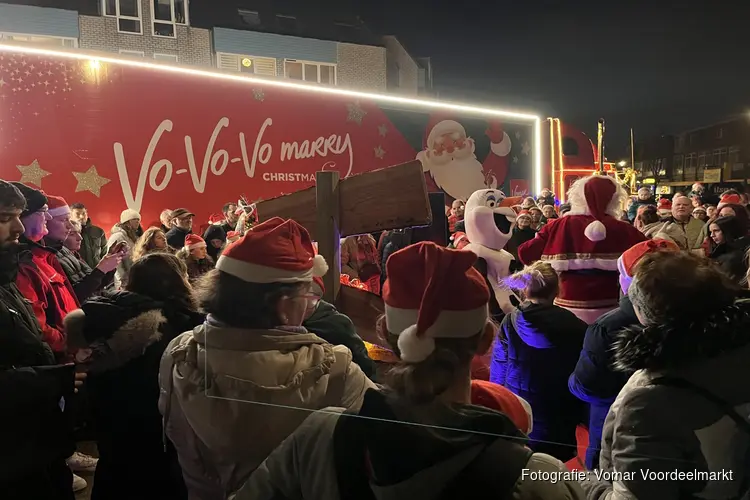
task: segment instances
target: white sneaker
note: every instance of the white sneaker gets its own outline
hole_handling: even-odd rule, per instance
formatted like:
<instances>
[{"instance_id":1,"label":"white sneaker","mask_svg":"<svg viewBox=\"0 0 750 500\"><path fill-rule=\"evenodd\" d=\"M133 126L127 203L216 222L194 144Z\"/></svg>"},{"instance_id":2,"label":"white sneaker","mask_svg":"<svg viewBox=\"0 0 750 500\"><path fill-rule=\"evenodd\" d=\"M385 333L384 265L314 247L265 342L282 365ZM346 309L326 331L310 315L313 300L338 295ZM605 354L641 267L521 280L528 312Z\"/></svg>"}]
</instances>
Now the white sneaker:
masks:
<instances>
[{"instance_id":1,"label":"white sneaker","mask_svg":"<svg viewBox=\"0 0 750 500\"><path fill-rule=\"evenodd\" d=\"M73 492L76 493L86 489L88 485L85 479L75 474L73 474Z\"/></svg>"},{"instance_id":2,"label":"white sneaker","mask_svg":"<svg viewBox=\"0 0 750 500\"><path fill-rule=\"evenodd\" d=\"M74 472L94 472L98 463L98 459L88 455L76 451L73 455L66 460L68 467Z\"/></svg>"}]
</instances>

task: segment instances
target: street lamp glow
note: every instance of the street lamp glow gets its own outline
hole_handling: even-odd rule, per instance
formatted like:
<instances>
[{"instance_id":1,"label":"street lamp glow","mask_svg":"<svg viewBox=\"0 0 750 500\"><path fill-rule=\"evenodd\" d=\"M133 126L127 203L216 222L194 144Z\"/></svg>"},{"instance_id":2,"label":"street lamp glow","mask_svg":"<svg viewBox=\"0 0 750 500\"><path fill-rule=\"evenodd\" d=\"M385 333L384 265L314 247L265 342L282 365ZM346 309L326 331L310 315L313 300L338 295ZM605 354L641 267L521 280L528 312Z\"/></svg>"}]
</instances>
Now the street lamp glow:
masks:
<instances>
[{"instance_id":1,"label":"street lamp glow","mask_svg":"<svg viewBox=\"0 0 750 500\"><path fill-rule=\"evenodd\" d=\"M618 166L623 167L627 165L627 162L624 160L618 162Z\"/></svg>"}]
</instances>

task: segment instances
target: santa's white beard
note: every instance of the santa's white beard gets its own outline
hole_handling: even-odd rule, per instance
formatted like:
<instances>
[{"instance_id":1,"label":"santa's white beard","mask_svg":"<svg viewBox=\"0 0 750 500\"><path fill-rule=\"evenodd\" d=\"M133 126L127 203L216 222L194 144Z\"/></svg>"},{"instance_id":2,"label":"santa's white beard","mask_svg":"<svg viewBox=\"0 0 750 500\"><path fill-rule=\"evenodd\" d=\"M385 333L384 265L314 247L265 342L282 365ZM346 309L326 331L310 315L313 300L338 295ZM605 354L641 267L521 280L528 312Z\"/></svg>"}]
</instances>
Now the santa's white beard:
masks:
<instances>
[{"instance_id":1,"label":"santa's white beard","mask_svg":"<svg viewBox=\"0 0 750 500\"><path fill-rule=\"evenodd\" d=\"M453 198L465 201L476 191L488 187L482 165L473 155L471 157L463 159L454 159L445 164L434 164L434 162L429 162L429 171L437 186Z\"/></svg>"}]
</instances>

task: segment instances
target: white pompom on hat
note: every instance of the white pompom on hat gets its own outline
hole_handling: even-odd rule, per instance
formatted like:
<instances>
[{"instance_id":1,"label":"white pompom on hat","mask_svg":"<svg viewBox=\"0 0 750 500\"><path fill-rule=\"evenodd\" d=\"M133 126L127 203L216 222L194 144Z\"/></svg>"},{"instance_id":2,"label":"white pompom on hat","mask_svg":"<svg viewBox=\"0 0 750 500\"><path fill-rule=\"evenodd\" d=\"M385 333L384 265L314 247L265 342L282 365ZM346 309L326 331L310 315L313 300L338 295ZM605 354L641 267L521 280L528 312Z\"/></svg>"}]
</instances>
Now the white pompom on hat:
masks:
<instances>
[{"instance_id":1,"label":"white pompom on hat","mask_svg":"<svg viewBox=\"0 0 750 500\"><path fill-rule=\"evenodd\" d=\"M481 332L489 318L488 305L490 294L484 278L473 266L478 256L469 251L448 249L431 242L422 242L407 247L392 254L387 261L387 277L383 289L387 331L398 336L398 346L402 360L411 363L418 363L426 359L435 349L435 338L469 338Z\"/></svg>"},{"instance_id":2,"label":"white pompom on hat","mask_svg":"<svg viewBox=\"0 0 750 500\"><path fill-rule=\"evenodd\" d=\"M282 283L311 282L313 278L325 275L328 269L325 259L320 255L316 255L309 233L305 228L293 220L274 217L248 230L243 237L227 246L216 263L216 269L235 276L245 281L255 283Z\"/></svg>"}]
</instances>

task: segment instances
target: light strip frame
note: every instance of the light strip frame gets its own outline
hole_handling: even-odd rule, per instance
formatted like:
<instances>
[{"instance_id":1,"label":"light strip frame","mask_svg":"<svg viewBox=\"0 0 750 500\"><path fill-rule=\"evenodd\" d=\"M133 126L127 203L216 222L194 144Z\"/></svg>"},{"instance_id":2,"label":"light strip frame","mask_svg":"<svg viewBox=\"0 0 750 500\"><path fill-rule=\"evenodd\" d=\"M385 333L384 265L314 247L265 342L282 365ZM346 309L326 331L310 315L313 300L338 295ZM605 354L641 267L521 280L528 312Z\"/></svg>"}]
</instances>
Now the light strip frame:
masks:
<instances>
[{"instance_id":1,"label":"light strip frame","mask_svg":"<svg viewBox=\"0 0 750 500\"><path fill-rule=\"evenodd\" d=\"M95 62L105 62L125 66L142 68L197 77L218 79L305 92L340 96L386 103L399 104L430 109L444 109L481 116L506 118L522 121L532 122L534 129L533 185L537 195L541 191L542 175L541 132L541 118L534 114L434 100L418 99L385 94L372 93L279 80L261 78L240 74L232 74L182 66L119 58L95 52L77 50L73 51L47 49L10 43L1 43L0 52L10 52L39 55Z\"/></svg>"}]
</instances>

